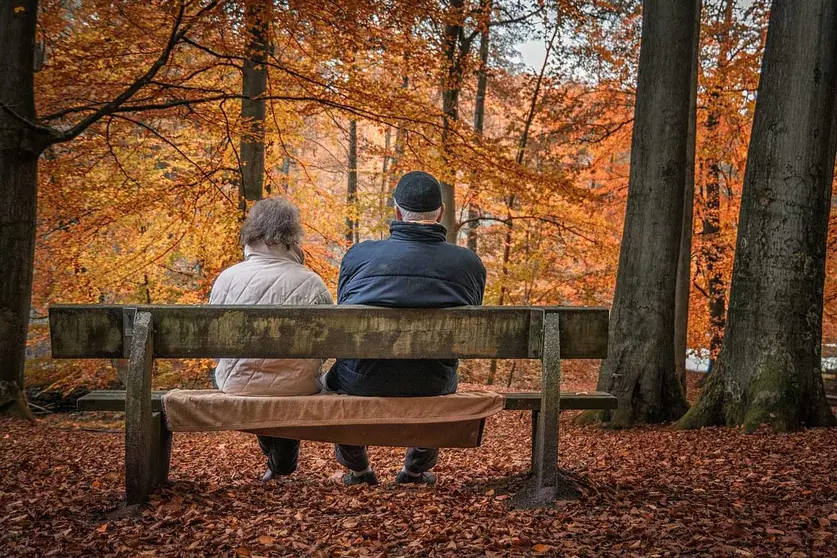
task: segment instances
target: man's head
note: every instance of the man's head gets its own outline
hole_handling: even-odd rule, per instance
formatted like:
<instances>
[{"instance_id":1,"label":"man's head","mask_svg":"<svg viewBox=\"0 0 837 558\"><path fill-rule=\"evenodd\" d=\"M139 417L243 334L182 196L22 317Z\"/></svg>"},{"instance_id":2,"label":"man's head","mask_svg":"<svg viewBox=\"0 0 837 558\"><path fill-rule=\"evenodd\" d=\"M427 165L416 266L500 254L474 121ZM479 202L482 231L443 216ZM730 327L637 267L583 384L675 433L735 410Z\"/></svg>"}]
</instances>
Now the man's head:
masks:
<instances>
[{"instance_id":1,"label":"man's head","mask_svg":"<svg viewBox=\"0 0 837 558\"><path fill-rule=\"evenodd\" d=\"M445 208L442 202L441 186L433 176L423 171L413 171L403 175L395 187L394 198L397 219L401 221L414 222L437 223L441 221Z\"/></svg>"},{"instance_id":2,"label":"man's head","mask_svg":"<svg viewBox=\"0 0 837 558\"><path fill-rule=\"evenodd\" d=\"M300 221L298 208L286 199L278 198L268 198L257 202L250 210L241 232L241 245L255 245L263 243L269 246L282 245L289 249L301 242L303 231Z\"/></svg>"}]
</instances>

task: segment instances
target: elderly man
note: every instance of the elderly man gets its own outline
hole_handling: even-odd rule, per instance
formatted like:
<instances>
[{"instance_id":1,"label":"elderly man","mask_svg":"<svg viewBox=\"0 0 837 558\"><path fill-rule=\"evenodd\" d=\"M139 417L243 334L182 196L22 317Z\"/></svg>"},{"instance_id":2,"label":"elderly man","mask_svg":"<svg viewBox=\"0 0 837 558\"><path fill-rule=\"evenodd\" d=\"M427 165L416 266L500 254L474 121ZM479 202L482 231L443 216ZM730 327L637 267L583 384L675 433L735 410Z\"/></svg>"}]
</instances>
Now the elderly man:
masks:
<instances>
[{"instance_id":1,"label":"elderly man","mask_svg":"<svg viewBox=\"0 0 837 558\"><path fill-rule=\"evenodd\" d=\"M471 251L446 242L446 229L440 223L444 211L440 183L426 172L415 171L406 174L399 180L394 193L396 220L390 225L390 237L386 240L362 242L352 247L342 260L338 286L338 304L358 304L402 308L412 307L439 308L481 304L486 280L486 271L480 259ZM332 391L363 396L430 396L454 393L457 388L457 360L360 360L338 359L326 376L326 388ZM403 470L395 478L396 483L435 484L436 476L429 471L437 462L438 450L431 448L408 448ZM337 461L351 471L342 477L345 484L377 484L377 479L369 464L366 447L337 445L335 451Z\"/></svg>"},{"instance_id":2,"label":"elderly man","mask_svg":"<svg viewBox=\"0 0 837 558\"><path fill-rule=\"evenodd\" d=\"M258 202L251 209L242 229L241 242L244 248L244 261L223 271L213 285L210 296L210 304L241 304L298 305L333 304L332 298L322 279L304 265L304 256L300 246L302 231L298 209L287 200L270 198ZM215 371L215 380L219 389L226 393L245 396L311 395L321 391L319 378L323 361L306 359L220 359ZM258 436L260 446L267 458L268 468L263 477L265 482L277 477L291 474L296 469L300 441L266 436Z\"/></svg>"}]
</instances>

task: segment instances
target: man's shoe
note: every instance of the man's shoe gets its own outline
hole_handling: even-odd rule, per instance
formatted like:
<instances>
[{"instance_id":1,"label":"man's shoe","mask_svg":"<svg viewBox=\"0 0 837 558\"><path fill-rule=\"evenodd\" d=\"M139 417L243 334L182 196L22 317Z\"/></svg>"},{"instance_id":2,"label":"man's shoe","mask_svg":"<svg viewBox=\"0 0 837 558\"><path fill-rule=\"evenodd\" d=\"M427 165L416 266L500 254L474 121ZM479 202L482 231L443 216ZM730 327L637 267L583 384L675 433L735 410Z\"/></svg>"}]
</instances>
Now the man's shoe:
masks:
<instances>
[{"instance_id":1,"label":"man's shoe","mask_svg":"<svg viewBox=\"0 0 837 558\"><path fill-rule=\"evenodd\" d=\"M268 469L264 474L261 480L263 483L267 483L273 480L280 480L283 476Z\"/></svg>"},{"instance_id":2,"label":"man's shoe","mask_svg":"<svg viewBox=\"0 0 837 558\"><path fill-rule=\"evenodd\" d=\"M371 486L377 485L378 483L375 473L370 470L360 475L356 475L351 472L347 473L342 476L343 485L350 486L362 484L367 484Z\"/></svg>"},{"instance_id":3,"label":"man's shoe","mask_svg":"<svg viewBox=\"0 0 837 558\"><path fill-rule=\"evenodd\" d=\"M435 485L437 478L435 474L431 472L424 472L419 475L412 475L403 470L396 475L395 484L423 484L429 486Z\"/></svg>"}]
</instances>

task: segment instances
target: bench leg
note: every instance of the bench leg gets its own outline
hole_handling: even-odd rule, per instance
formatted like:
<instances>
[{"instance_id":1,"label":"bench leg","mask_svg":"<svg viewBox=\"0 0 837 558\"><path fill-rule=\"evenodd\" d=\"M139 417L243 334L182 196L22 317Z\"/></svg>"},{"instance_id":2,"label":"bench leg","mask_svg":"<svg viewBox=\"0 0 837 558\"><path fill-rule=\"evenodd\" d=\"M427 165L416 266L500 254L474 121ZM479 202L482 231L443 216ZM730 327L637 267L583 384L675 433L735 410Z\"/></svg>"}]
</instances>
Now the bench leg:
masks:
<instances>
[{"instance_id":1,"label":"bench leg","mask_svg":"<svg viewBox=\"0 0 837 558\"><path fill-rule=\"evenodd\" d=\"M536 459L539 452L538 443L539 437L538 437L540 417L540 410L532 410L532 417L531 421L532 425L531 454L531 471L534 475L536 468Z\"/></svg>"},{"instance_id":2,"label":"bench leg","mask_svg":"<svg viewBox=\"0 0 837 558\"><path fill-rule=\"evenodd\" d=\"M151 409L151 375L153 367L153 326L151 314L147 312L137 312L134 324L126 387L125 416L125 474L126 496L128 505L141 503L146 500L154 485L154 471L155 437L159 443L161 417L154 419ZM155 421L158 426L155 430Z\"/></svg>"},{"instance_id":3,"label":"bench leg","mask_svg":"<svg viewBox=\"0 0 837 558\"><path fill-rule=\"evenodd\" d=\"M560 396L560 376L559 315L555 313L546 313L544 317L544 336L542 366L542 395L540 411L532 411L532 469L533 475L529 482L521 489L512 502L516 507L531 508L551 505L559 494L558 453L558 423Z\"/></svg>"},{"instance_id":4,"label":"bench leg","mask_svg":"<svg viewBox=\"0 0 837 558\"><path fill-rule=\"evenodd\" d=\"M555 313L547 313L544 317L544 343L542 367L542 400L535 446L534 470L537 487L540 491L554 491L557 486L558 478L558 424L560 396L560 350L559 315Z\"/></svg>"},{"instance_id":5,"label":"bench leg","mask_svg":"<svg viewBox=\"0 0 837 558\"><path fill-rule=\"evenodd\" d=\"M151 491L161 484L167 484L170 465L172 434L167 428L164 415L161 413L153 413L152 418L152 428L155 435L152 441L152 454L151 463L153 472L153 476L151 486Z\"/></svg>"}]
</instances>

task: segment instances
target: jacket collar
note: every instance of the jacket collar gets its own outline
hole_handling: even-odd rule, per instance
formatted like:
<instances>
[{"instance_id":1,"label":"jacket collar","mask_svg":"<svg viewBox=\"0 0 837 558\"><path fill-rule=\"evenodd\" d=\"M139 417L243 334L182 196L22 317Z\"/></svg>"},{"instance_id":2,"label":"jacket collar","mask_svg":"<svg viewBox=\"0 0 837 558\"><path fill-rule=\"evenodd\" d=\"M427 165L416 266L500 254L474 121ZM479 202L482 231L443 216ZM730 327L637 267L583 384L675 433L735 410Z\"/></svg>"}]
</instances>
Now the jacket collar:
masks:
<instances>
[{"instance_id":1,"label":"jacket collar","mask_svg":"<svg viewBox=\"0 0 837 558\"><path fill-rule=\"evenodd\" d=\"M429 224L416 223L412 222L394 221L390 223L390 238L395 240L430 243L441 242L446 242L446 228L442 225L437 223Z\"/></svg>"},{"instance_id":2,"label":"jacket collar","mask_svg":"<svg viewBox=\"0 0 837 558\"><path fill-rule=\"evenodd\" d=\"M249 244L245 245L244 250L245 261L254 256L263 257L268 259L290 261L304 265L304 254L297 244L288 249L285 245L267 245L263 243L253 244Z\"/></svg>"}]
</instances>

